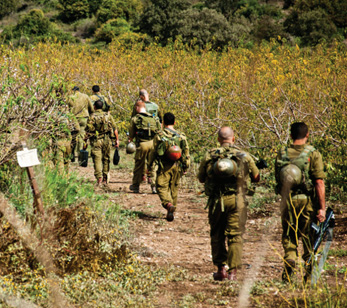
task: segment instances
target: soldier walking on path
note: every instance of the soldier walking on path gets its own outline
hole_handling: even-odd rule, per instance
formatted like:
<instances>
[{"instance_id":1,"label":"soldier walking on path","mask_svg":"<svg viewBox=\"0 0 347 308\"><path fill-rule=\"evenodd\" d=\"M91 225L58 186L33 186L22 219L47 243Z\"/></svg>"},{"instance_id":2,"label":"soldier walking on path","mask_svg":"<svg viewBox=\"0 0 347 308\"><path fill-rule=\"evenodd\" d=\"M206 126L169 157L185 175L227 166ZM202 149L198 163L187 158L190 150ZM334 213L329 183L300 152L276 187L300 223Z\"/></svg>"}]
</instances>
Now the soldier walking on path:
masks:
<instances>
[{"instance_id":1,"label":"soldier walking on path","mask_svg":"<svg viewBox=\"0 0 347 308\"><path fill-rule=\"evenodd\" d=\"M90 113L91 115L94 111L92 102L88 95L80 92L79 87L75 86L73 89L74 93L68 100L68 104L72 113L74 114L77 119L80 126L80 130L78 134L72 134L72 162L76 161L75 160L75 151L76 149L79 156L80 152L83 148L85 136L85 130Z\"/></svg>"},{"instance_id":2,"label":"soldier walking on path","mask_svg":"<svg viewBox=\"0 0 347 308\"><path fill-rule=\"evenodd\" d=\"M160 131L154 139L154 144L153 149L150 154L149 165L149 171L153 170L155 164L158 164L159 168L157 172L157 178L156 183L157 191L163 207L167 210L167 221L174 221L174 213L177 207L178 187L180 179L187 171L190 165L189 146L185 135L179 132L174 129L175 117L172 113L166 113L164 116L164 127L163 131Z\"/></svg>"},{"instance_id":3,"label":"soldier walking on path","mask_svg":"<svg viewBox=\"0 0 347 308\"><path fill-rule=\"evenodd\" d=\"M95 112L89 118L87 124L87 137L90 138L90 141L92 149L91 153L94 164L94 168L95 170L94 174L97 180L97 185L104 184L106 185L108 181L108 175L110 167L111 156L112 146L117 147L119 146L118 130L117 130L115 122L111 115L106 112L102 112L103 103L99 100L94 103Z\"/></svg>"},{"instance_id":4,"label":"soldier walking on path","mask_svg":"<svg viewBox=\"0 0 347 308\"><path fill-rule=\"evenodd\" d=\"M111 104L110 105L108 98L103 95L100 94L100 88L98 85L94 85L92 88L92 92L94 93L90 97L93 103L99 100L103 102L103 106L102 110L105 112L107 112L110 110Z\"/></svg>"},{"instance_id":5,"label":"soldier walking on path","mask_svg":"<svg viewBox=\"0 0 347 308\"><path fill-rule=\"evenodd\" d=\"M158 118L154 117L150 114L146 112L145 104L142 100L138 100L135 105L137 114L133 117L132 117L129 130L129 142L132 142L135 137L136 141L135 164L133 174L132 184L129 189L136 193L139 193L139 188L144 174L146 169L146 163L148 160L149 154L153 147L153 139L157 133L160 129L160 124ZM155 193L155 186L152 186L152 192Z\"/></svg>"},{"instance_id":6,"label":"soldier walking on path","mask_svg":"<svg viewBox=\"0 0 347 308\"><path fill-rule=\"evenodd\" d=\"M66 175L69 171L69 162L71 159L71 153L72 149L71 145L72 137L72 133L78 134L80 127L78 122L76 118L72 114L67 112L68 113L60 113L58 120L56 124L56 130L53 136L53 145L54 157L53 161L56 166L59 173L63 174L65 171Z\"/></svg>"},{"instance_id":7,"label":"soldier walking on path","mask_svg":"<svg viewBox=\"0 0 347 308\"><path fill-rule=\"evenodd\" d=\"M290 281L291 277L294 273L298 255L298 238L302 238L304 253L302 257L306 262L312 254L313 237L311 223L316 221L323 222L325 219L325 187L324 180L325 176L322 158L321 154L312 146L307 144L309 135L308 126L303 122L292 123L290 133L294 143L288 147L283 147L279 152L276 159L275 168L275 173L277 184L277 192L281 194L282 199L281 203L282 237L282 243L284 250L284 270L282 274L283 281ZM308 264L305 269L306 271L304 278L305 282L311 279L312 264Z\"/></svg>"},{"instance_id":8,"label":"soldier walking on path","mask_svg":"<svg viewBox=\"0 0 347 308\"><path fill-rule=\"evenodd\" d=\"M227 279L232 280L236 280L236 275L237 269L241 266L243 241L242 236L245 230L246 218L247 218L245 194L249 185L249 177L254 182L258 182L260 178L259 171L250 155L246 152L241 150L234 145L235 138L233 130L229 127L222 127L218 133L218 141L221 146L208 151L202 161L199 167L198 178L200 182L205 184L205 194L209 197L207 205L209 209L209 217L212 257L213 263L218 267L218 271L212 275L214 280L221 281ZM228 264L228 271L224 268ZM227 250L225 245L227 239Z\"/></svg>"}]
</instances>

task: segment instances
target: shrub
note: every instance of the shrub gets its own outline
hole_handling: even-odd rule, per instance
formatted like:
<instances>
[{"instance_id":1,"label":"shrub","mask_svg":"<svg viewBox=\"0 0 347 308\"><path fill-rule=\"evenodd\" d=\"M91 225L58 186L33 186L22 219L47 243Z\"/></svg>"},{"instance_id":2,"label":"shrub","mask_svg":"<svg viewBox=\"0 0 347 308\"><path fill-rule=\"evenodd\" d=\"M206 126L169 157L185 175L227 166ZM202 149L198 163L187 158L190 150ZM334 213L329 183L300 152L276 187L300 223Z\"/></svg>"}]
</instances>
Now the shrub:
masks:
<instances>
[{"instance_id":1,"label":"shrub","mask_svg":"<svg viewBox=\"0 0 347 308\"><path fill-rule=\"evenodd\" d=\"M142 10L142 2L139 0L127 0L129 1L121 0L103 0L98 10L96 15L97 17L97 21L101 24L106 22L112 19L122 18L130 22L136 19L140 14Z\"/></svg>"},{"instance_id":2,"label":"shrub","mask_svg":"<svg viewBox=\"0 0 347 308\"><path fill-rule=\"evenodd\" d=\"M305 12L301 12L297 10L293 10L293 11L284 22L284 25L287 31L292 34L301 38L302 43L305 45L316 45L323 41L330 41L337 36L337 28L331 20L329 16L324 10L320 9L316 9L311 11Z\"/></svg>"},{"instance_id":3,"label":"shrub","mask_svg":"<svg viewBox=\"0 0 347 308\"><path fill-rule=\"evenodd\" d=\"M181 13L179 22L178 20L177 34L181 36L184 43L190 43L201 48L205 48L209 43L213 49L222 48L228 45L231 40L232 33L230 24L222 14L212 9L205 8L200 11L196 9L189 9Z\"/></svg>"},{"instance_id":4,"label":"shrub","mask_svg":"<svg viewBox=\"0 0 347 308\"><path fill-rule=\"evenodd\" d=\"M60 12L59 16L63 21L67 22L71 22L76 20L85 18L89 16L89 5L88 0L77 0L79 1L71 0L59 0L59 2L57 6L57 8Z\"/></svg>"},{"instance_id":5,"label":"shrub","mask_svg":"<svg viewBox=\"0 0 347 308\"><path fill-rule=\"evenodd\" d=\"M86 18L88 19L84 19L77 21L74 25L74 29L76 32L75 36L82 38L88 38L92 37L96 30L96 20L93 18Z\"/></svg>"},{"instance_id":6,"label":"shrub","mask_svg":"<svg viewBox=\"0 0 347 308\"><path fill-rule=\"evenodd\" d=\"M1 18L13 12L17 9L17 4L18 2L14 0L1 0L0 3L0 18Z\"/></svg>"},{"instance_id":7,"label":"shrub","mask_svg":"<svg viewBox=\"0 0 347 308\"><path fill-rule=\"evenodd\" d=\"M120 35L125 33L130 32L130 26L127 21L121 18L110 20L108 22L104 24L96 31L95 38L96 41L103 41L107 43L109 43L116 37Z\"/></svg>"}]
</instances>

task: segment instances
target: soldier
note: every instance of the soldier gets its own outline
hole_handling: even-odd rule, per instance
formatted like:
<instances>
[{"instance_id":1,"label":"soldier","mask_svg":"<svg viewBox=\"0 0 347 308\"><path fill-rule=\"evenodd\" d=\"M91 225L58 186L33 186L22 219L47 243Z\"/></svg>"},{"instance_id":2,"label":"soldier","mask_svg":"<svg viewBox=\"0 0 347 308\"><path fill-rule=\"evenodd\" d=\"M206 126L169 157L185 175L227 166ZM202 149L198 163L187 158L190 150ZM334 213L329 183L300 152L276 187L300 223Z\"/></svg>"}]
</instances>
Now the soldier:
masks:
<instances>
[{"instance_id":1,"label":"soldier","mask_svg":"<svg viewBox=\"0 0 347 308\"><path fill-rule=\"evenodd\" d=\"M54 157L53 161L56 166L59 173L61 174L69 172L69 162L71 158L71 149L72 133L78 134L80 127L78 122L74 115L67 113L60 113L57 123L57 129L53 136L53 143Z\"/></svg>"},{"instance_id":2,"label":"soldier","mask_svg":"<svg viewBox=\"0 0 347 308\"><path fill-rule=\"evenodd\" d=\"M93 103L98 100L102 101L103 103L103 109L101 109L105 112L107 112L109 111L111 106L108 99L104 96L100 94L100 88L98 85L94 85L92 88L93 95L90 97Z\"/></svg>"},{"instance_id":3,"label":"soldier","mask_svg":"<svg viewBox=\"0 0 347 308\"><path fill-rule=\"evenodd\" d=\"M160 123L162 123L162 115L161 110L160 110L158 105L154 103L149 101L149 96L148 92L144 89L141 89L139 92L139 99L146 103L145 104L146 111L154 116L159 118ZM133 108L133 109L131 117L134 117L136 114L136 103Z\"/></svg>"},{"instance_id":4,"label":"soldier","mask_svg":"<svg viewBox=\"0 0 347 308\"><path fill-rule=\"evenodd\" d=\"M87 122L89 115L93 113L94 111L93 105L91 100L88 95L84 94L79 91L79 87L75 86L73 89L74 93L69 99L68 104L72 113L74 114L77 119L80 126L80 130L77 135L73 134L72 139L72 162L76 161L75 160L75 149L77 149L78 156L83 148L85 136L85 130Z\"/></svg>"},{"instance_id":5,"label":"soldier","mask_svg":"<svg viewBox=\"0 0 347 308\"><path fill-rule=\"evenodd\" d=\"M317 220L322 223L325 219L325 192L323 164L321 155L314 147L307 144L309 133L307 125L302 122L292 123L290 132L293 144L288 147L283 147L279 152L276 159L275 168L275 173L277 184L277 192L281 194L281 216L283 232L282 235L282 243L284 250L284 270L282 274L283 281L290 281L290 277L293 275L298 255L298 239L302 237L304 253L302 257L305 261L308 260L312 252L313 235L311 229L311 222ZM306 266L305 282L310 279L311 271L311 264Z\"/></svg>"},{"instance_id":6,"label":"soldier","mask_svg":"<svg viewBox=\"0 0 347 308\"><path fill-rule=\"evenodd\" d=\"M250 174L252 182L258 182L260 178L259 171L250 155L246 152L241 150L234 145L235 138L233 130L229 127L222 127L218 133L218 140L221 146L208 151L200 164L198 174L198 178L201 183L205 183L205 194L208 196L209 218L211 243L213 263L218 267L218 271L212 275L214 280L221 281L227 279L232 280L236 280L236 270L241 266L242 252L242 235L244 232L247 215L246 208L245 194L248 187ZM228 250L224 245L227 238ZM228 273L225 268L226 263L228 266Z\"/></svg>"},{"instance_id":7,"label":"soldier","mask_svg":"<svg viewBox=\"0 0 347 308\"><path fill-rule=\"evenodd\" d=\"M91 154L93 159L95 172L95 176L97 180L97 185L104 184L106 185L108 181L108 176L111 157L111 149L113 144L115 147L119 147L118 131L116 127L116 124L112 116L107 113L102 111L103 103L99 100L94 103L95 112L89 118L87 124L87 131L90 141L92 149Z\"/></svg>"},{"instance_id":8,"label":"soldier","mask_svg":"<svg viewBox=\"0 0 347 308\"><path fill-rule=\"evenodd\" d=\"M163 207L167 210L167 221L174 221L174 215L177 205L178 187L180 179L187 171L190 165L189 146L185 135L179 132L174 129L175 117L172 113L164 113L164 127L163 131L160 131L154 139L154 144L153 149L150 154L149 164L149 171L153 170L155 163L159 165L159 168L157 172L157 179L156 181L157 191Z\"/></svg>"},{"instance_id":9,"label":"soldier","mask_svg":"<svg viewBox=\"0 0 347 308\"><path fill-rule=\"evenodd\" d=\"M160 124L158 119L152 115L146 112L145 104L142 100L138 100L135 105L137 114L131 120L129 131L129 142L132 142L135 137L136 141L135 164L133 175L132 184L129 189L136 193L139 193L139 187L146 169L146 161L148 161L148 157L150 152L153 148L153 139L158 131L160 130ZM152 187L152 192L156 193L154 184Z\"/></svg>"}]
</instances>

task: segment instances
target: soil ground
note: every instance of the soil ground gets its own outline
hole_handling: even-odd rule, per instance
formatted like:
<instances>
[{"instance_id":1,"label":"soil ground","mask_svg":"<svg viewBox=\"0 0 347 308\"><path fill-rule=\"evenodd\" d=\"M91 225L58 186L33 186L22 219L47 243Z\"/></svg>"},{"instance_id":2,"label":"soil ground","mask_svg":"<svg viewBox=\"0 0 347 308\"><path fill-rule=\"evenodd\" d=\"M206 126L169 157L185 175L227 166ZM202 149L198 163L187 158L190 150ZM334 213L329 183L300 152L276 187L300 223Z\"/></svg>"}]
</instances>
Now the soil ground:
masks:
<instances>
[{"instance_id":1,"label":"soil ground","mask_svg":"<svg viewBox=\"0 0 347 308\"><path fill-rule=\"evenodd\" d=\"M216 269L212 263L209 234L209 225L205 208L206 198L198 193L201 188L192 174L182 179L178 200L178 205L173 222L166 222L166 211L161 207L159 197L151 193L150 185L146 184L141 185L139 194L132 193L129 189L132 177L131 162L127 167L119 169L112 168L110 173L111 177L108 189L97 189L98 193L106 193L125 210L136 218L131 221L134 238L131 249L137 250L142 262L160 267L170 268L182 273L176 279L161 284L152 300L153 306L162 308L168 307L275 307L286 306L284 298L292 299L296 291L291 292L289 287L281 283L282 263L281 228L278 202L264 204L262 208L256 211L248 210L248 219L244 236L243 257L243 267L238 273L238 282L213 282L212 274ZM334 230L334 241L330 248L333 251L341 251L341 256L330 256L326 263L325 270L322 274L322 283L331 287L343 286L346 291L347 281L346 277L347 251L346 235L347 231L347 214L342 205L335 204L336 220L336 226ZM90 160L88 168L78 168L79 172L94 182L92 163ZM123 154L122 159L127 155Z\"/></svg>"}]
</instances>

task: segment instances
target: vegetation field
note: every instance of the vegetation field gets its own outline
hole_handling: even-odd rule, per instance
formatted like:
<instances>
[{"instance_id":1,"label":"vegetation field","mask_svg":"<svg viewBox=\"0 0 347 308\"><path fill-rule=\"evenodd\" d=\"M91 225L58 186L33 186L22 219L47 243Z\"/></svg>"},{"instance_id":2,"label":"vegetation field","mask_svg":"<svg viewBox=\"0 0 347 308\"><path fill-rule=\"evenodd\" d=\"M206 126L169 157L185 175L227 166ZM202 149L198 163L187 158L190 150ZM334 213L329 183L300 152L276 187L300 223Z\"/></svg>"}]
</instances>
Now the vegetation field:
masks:
<instances>
[{"instance_id":1,"label":"vegetation field","mask_svg":"<svg viewBox=\"0 0 347 308\"><path fill-rule=\"evenodd\" d=\"M346 307L346 246L345 239L347 172L346 158L347 110L347 50L344 44L320 45L313 49L286 46L280 39L250 49L230 48L224 52L192 49L178 40L167 47L139 44L126 49L114 42L105 49L56 43L39 43L28 48L0 47L0 81L1 85L0 146L1 232L0 242L1 250L0 268L1 278L0 302L3 307L23 307L36 304L43 307L64 305L74 307L245 307ZM93 84L99 84L102 92L112 103L112 114L117 122L121 142L124 147L131 112L140 88L147 88L152 101L158 103L164 112L171 111L177 116L177 128L186 134L190 144L193 166L183 180L177 220L171 225L164 220L157 196L148 194L130 195L128 189L131 177L132 159L123 155L120 166L112 170L110 190L95 190L93 186L93 171L90 165L86 170L75 166L69 176L59 176L51 166L51 138L59 128L59 114L66 109L66 101L74 85L90 95ZM280 282L281 261L280 230L277 201L274 191L273 160L279 147L289 142L289 125L298 120L308 122L310 129L310 141L323 155L326 173L327 199L338 215L337 236L318 288L304 289L299 279L289 286ZM207 148L216 145L216 132L223 124L235 128L237 144L249 150L255 157L266 159L270 167L262 173L262 182L250 204L245 246L245 264L238 283L214 283L211 274L213 270L209 249L207 215L204 211L205 199L195 178L198 163ZM25 140L30 148L38 148L41 165L35 168L46 213L46 219L36 221L33 211L31 189L25 174L17 164L15 155ZM16 208L17 216L12 216L11 208Z\"/></svg>"}]
</instances>

